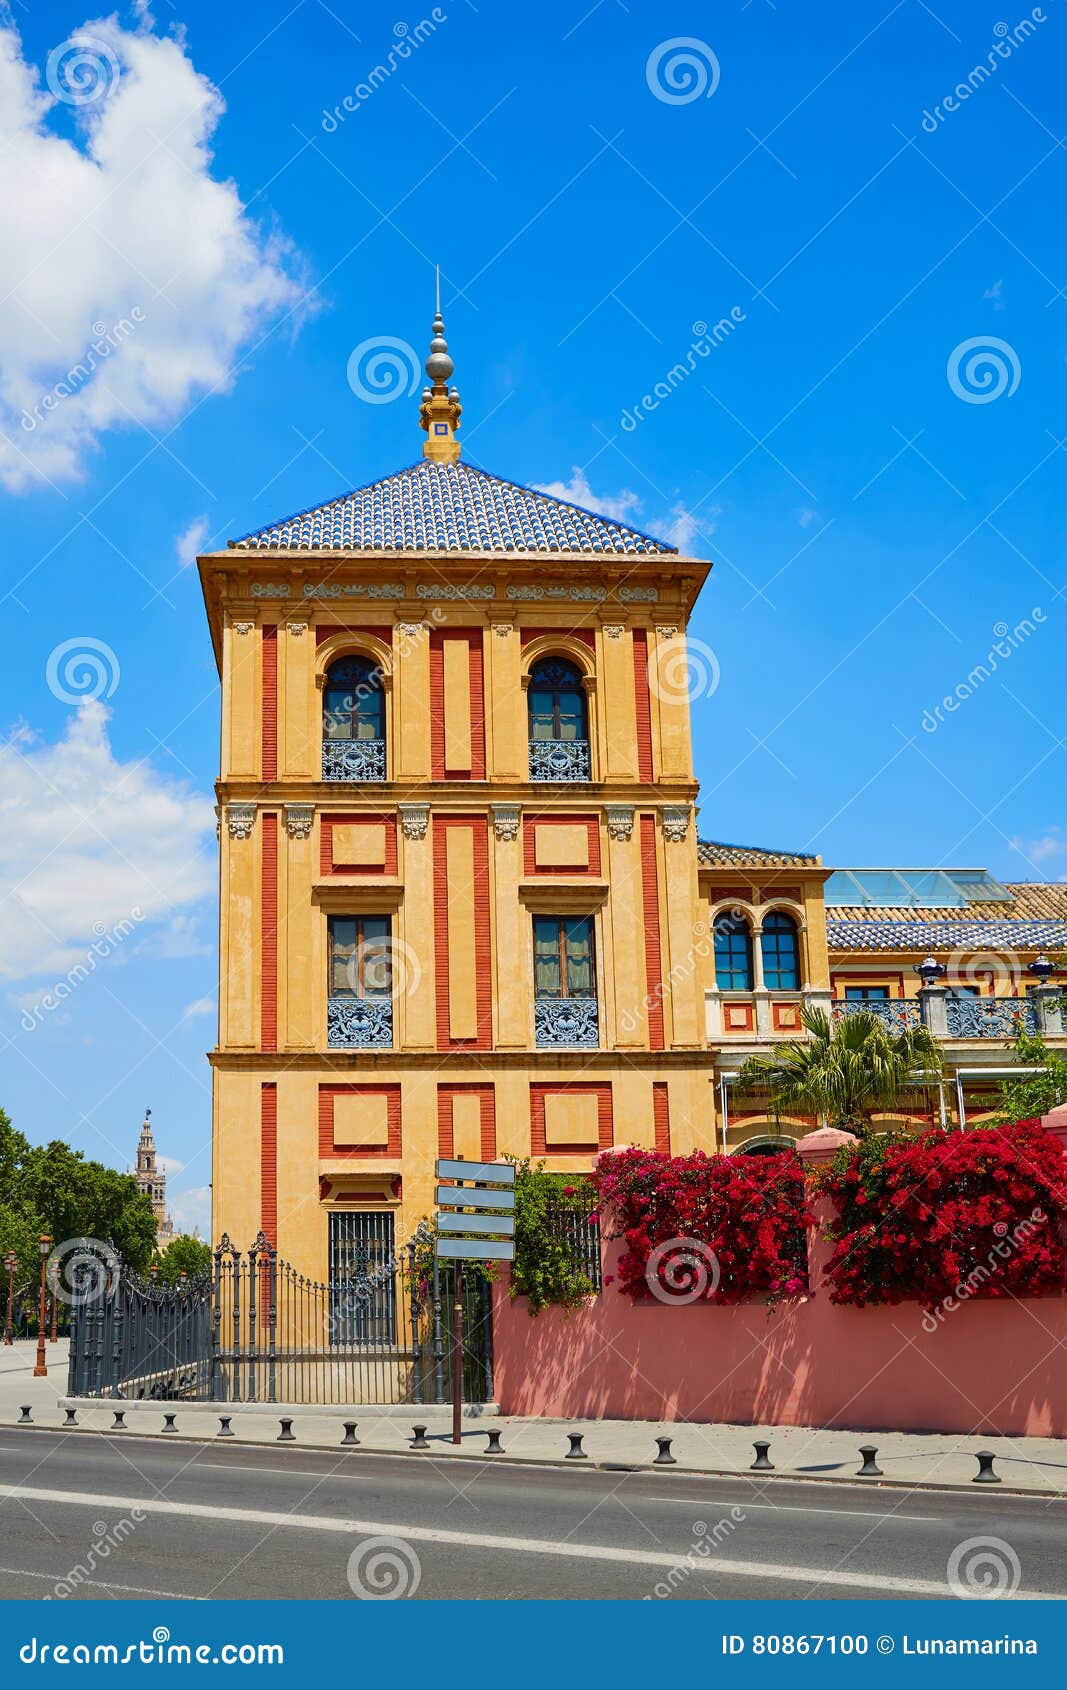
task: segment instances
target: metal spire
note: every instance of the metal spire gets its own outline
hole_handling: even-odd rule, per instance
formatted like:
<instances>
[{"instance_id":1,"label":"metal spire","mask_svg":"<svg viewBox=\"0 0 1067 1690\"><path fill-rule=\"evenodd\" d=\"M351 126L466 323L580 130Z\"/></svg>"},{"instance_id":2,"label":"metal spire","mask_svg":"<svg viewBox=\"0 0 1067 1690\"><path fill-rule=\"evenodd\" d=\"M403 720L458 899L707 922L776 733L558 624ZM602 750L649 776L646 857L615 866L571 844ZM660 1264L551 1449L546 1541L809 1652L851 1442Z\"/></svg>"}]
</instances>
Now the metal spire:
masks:
<instances>
[{"instance_id":1,"label":"metal spire","mask_svg":"<svg viewBox=\"0 0 1067 1690\"><path fill-rule=\"evenodd\" d=\"M426 373L432 385L423 390L420 408L420 426L428 435L423 451L427 458L440 463L452 463L458 460L461 448L455 436L460 424L461 407L457 388L447 386L455 368L444 335L444 321L441 313L440 268L439 264L435 268L435 312L430 350L425 366Z\"/></svg>"}]
</instances>

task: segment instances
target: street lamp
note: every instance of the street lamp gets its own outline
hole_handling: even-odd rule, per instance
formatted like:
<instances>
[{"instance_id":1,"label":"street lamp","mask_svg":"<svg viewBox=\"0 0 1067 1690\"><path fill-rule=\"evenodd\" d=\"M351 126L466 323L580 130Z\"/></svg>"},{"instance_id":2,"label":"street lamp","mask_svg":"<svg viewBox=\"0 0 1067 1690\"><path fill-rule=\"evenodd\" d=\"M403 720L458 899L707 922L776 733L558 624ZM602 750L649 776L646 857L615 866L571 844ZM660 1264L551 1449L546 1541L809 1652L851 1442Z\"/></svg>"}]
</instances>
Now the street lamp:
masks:
<instances>
[{"instance_id":1,"label":"street lamp","mask_svg":"<svg viewBox=\"0 0 1067 1690\"><path fill-rule=\"evenodd\" d=\"M46 1309L46 1279L47 1263L52 1241L50 1235L41 1235L39 1243L41 1262L38 1313L38 1338L36 1362L34 1370L34 1378L47 1376L45 1344Z\"/></svg>"},{"instance_id":2,"label":"street lamp","mask_svg":"<svg viewBox=\"0 0 1067 1690\"><path fill-rule=\"evenodd\" d=\"M12 1250L7 1253L5 1260L5 1264L8 1280L6 1317L4 1343L10 1347L13 1342L13 1307L14 1279L17 1268L17 1254Z\"/></svg>"}]
</instances>

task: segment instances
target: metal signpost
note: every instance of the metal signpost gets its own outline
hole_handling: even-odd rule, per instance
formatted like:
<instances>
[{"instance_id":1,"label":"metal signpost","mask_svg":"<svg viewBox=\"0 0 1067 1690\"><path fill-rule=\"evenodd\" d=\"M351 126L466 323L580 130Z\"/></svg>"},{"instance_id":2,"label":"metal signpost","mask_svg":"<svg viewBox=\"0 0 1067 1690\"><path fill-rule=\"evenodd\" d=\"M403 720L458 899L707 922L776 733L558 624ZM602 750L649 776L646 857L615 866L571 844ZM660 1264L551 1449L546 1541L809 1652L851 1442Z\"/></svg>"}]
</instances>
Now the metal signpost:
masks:
<instances>
[{"instance_id":1,"label":"metal signpost","mask_svg":"<svg viewBox=\"0 0 1067 1690\"><path fill-rule=\"evenodd\" d=\"M453 1318L453 1444L460 1445L463 1388L462 1261L514 1261L515 1167L510 1163L477 1163L460 1160L437 1160L436 1175L439 1182L437 1189L436 1258L455 1262L455 1280Z\"/></svg>"}]
</instances>

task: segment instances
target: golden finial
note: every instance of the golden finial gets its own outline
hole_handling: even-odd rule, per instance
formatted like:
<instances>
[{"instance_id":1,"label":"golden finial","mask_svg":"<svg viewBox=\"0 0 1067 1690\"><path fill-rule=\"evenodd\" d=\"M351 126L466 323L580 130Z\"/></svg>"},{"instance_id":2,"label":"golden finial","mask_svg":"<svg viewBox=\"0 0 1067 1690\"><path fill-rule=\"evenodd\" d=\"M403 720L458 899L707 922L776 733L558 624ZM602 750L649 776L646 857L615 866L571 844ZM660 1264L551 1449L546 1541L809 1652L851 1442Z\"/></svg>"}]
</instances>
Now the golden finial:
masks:
<instances>
[{"instance_id":1,"label":"golden finial","mask_svg":"<svg viewBox=\"0 0 1067 1690\"><path fill-rule=\"evenodd\" d=\"M436 266L435 313L430 351L424 367L432 385L423 390L420 408L420 425L428 437L423 449L424 456L436 462L449 463L459 460L461 448L455 436L459 427L462 408L457 389L447 385L454 369L445 338L440 298L440 269Z\"/></svg>"}]
</instances>

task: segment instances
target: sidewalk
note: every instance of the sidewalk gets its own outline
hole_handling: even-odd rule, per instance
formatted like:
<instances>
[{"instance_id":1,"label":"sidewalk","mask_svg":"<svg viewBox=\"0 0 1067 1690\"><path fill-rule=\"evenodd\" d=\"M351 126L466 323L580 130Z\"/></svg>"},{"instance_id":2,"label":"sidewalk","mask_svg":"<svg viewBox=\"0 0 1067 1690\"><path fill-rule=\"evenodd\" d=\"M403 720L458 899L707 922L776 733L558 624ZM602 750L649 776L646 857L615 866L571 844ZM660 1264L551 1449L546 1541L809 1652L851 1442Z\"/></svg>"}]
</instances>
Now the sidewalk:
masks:
<instances>
[{"instance_id":1,"label":"sidewalk","mask_svg":"<svg viewBox=\"0 0 1067 1690\"><path fill-rule=\"evenodd\" d=\"M465 1416L461 1450L451 1444L451 1411L446 1407L412 1405L383 1412L369 1407L196 1404L114 1403L76 1407L78 1431L111 1432L116 1407L122 1407L129 1429L115 1437L158 1436L162 1431L164 1412L176 1415L177 1440L215 1441L221 1414L229 1414L235 1442L277 1447L280 1415L292 1416L295 1442L277 1453L293 1460L300 1448L340 1449L344 1419L358 1422L359 1449L346 1449L345 1458L358 1459L360 1453L411 1454L412 1427L424 1423L433 1450L421 1456L434 1462L444 1456L483 1460L489 1430L499 1433L504 1454L493 1459L556 1464L567 1455L569 1433L581 1432L590 1464L607 1467L650 1469L657 1454L656 1436L671 1436L676 1466L656 1468L666 1481L682 1471L746 1475L754 1458L753 1440L768 1439L775 1472L795 1477L838 1481L856 1478L860 1444L874 1444L886 1484L968 1488L978 1470L974 1452L990 1449L1003 1482L994 1495L1012 1489L1067 1496L1067 1442L1051 1439L897 1433L630 1421L568 1421L501 1416L494 1410ZM33 1379L34 1344L21 1344L0 1352L0 1436L8 1444L22 1404L30 1404L33 1424L57 1430L65 1421L66 1345L48 1346L49 1377Z\"/></svg>"}]
</instances>

